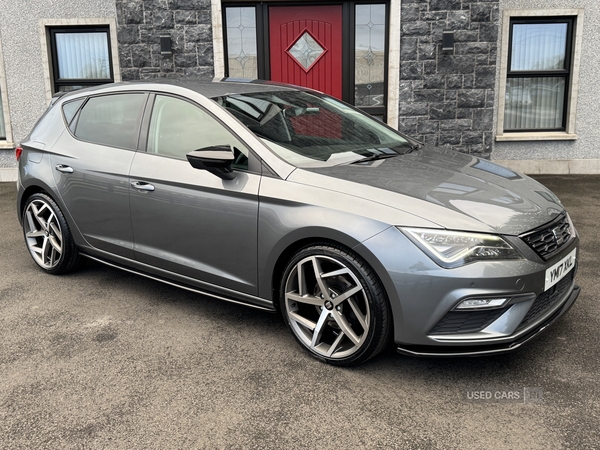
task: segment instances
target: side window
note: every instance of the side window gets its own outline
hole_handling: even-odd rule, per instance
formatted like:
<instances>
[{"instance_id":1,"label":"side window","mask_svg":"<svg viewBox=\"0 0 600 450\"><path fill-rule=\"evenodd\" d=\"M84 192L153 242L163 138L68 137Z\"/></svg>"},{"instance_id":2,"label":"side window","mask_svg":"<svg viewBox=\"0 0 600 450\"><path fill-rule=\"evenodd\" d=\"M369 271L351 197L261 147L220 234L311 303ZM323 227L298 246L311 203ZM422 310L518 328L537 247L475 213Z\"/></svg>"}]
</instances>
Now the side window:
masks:
<instances>
[{"instance_id":1,"label":"side window","mask_svg":"<svg viewBox=\"0 0 600 450\"><path fill-rule=\"evenodd\" d=\"M82 103L84 102L85 98L80 99L63 104L63 113L67 124L71 129L71 123L76 113L79 109Z\"/></svg>"},{"instance_id":2,"label":"side window","mask_svg":"<svg viewBox=\"0 0 600 450\"><path fill-rule=\"evenodd\" d=\"M149 130L147 152L186 160L186 154L195 150L216 145L230 145L234 150L236 157L233 168L242 169L248 169L248 150L231 132L205 111L187 101L167 96L157 95L154 104Z\"/></svg>"},{"instance_id":3,"label":"side window","mask_svg":"<svg viewBox=\"0 0 600 450\"><path fill-rule=\"evenodd\" d=\"M138 142L140 121L144 108L146 95L142 93L129 93L94 97L90 98L80 112L75 131L75 135L80 139L94 143L111 146L135 150Z\"/></svg>"}]
</instances>

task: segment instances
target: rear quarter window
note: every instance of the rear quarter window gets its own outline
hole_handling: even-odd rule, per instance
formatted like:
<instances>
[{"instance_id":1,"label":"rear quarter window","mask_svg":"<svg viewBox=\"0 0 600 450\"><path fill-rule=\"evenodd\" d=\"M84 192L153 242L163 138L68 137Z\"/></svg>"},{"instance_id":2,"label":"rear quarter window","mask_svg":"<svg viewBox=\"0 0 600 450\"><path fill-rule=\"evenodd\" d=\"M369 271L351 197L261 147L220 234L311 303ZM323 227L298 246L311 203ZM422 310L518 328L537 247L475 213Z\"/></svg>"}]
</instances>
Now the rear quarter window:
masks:
<instances>
[{"instance_id":1,"label":"rear quarter window","mask_svg":"<svg viewBox=\"0 0 600 450\"><path fill-rule=\"evenodd\" d=\"M84 102L85 98L81 98L83 99L79 99L65 103L64 103L62 107L65 120L68 126L71 126L71 123L76 113L79 109L83 102Z\"/></svg>"},{"instance_id":2,"label":"rear quarter window","mask_svg":"<svg viewBox=\"0 0 600 450\"><path fill-rule=\"evenodd\" d=\"M104 145L135 150L138 142L140 122L144 109L146 97L145 93L126 93L101 96L90 98L79 114L74 135L81 140Z\"/></svg>"}]
</instances>

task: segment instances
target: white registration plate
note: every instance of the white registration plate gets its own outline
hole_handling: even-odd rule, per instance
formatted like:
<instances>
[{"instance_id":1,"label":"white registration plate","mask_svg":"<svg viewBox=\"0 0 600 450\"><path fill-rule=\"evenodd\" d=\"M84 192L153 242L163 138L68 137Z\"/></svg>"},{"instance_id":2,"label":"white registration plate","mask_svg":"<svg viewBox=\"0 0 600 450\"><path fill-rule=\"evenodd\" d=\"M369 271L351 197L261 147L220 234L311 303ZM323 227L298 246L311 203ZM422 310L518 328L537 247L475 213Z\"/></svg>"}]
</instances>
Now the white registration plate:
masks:
<instances>
[{"instance_id":1,"label":"white registration plate","mask_svg":"<svg viewBox=\"0 0 600 450\"><path fill-rule=\"evenodd\" d=\"M544 291L546 291L557 283L563 278L574 268L576 260L576 255L577 249L575 249L560 261L552 266L546 270L545 277L545 286Z\"/></svg>"}]
</instances>

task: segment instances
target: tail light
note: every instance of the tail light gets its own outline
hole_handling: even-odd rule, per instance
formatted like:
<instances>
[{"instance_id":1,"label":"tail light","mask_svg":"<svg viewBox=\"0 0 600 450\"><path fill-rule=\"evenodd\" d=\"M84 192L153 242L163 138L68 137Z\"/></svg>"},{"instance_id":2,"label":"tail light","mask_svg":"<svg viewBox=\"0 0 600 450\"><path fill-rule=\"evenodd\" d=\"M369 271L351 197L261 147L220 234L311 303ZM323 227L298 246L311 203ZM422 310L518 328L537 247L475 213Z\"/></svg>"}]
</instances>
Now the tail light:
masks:
<instances>
[{"instance_id":1,"label":"tail light","mask_svg":"<svg viewBox=\"0 0 600 450\"><path fill-rule=\"evenodd\" d=\"M22 154L23 150L21 147L17 147L15 150L15 152L16 160L19 161Z\"/></svg>"}]
</instances>

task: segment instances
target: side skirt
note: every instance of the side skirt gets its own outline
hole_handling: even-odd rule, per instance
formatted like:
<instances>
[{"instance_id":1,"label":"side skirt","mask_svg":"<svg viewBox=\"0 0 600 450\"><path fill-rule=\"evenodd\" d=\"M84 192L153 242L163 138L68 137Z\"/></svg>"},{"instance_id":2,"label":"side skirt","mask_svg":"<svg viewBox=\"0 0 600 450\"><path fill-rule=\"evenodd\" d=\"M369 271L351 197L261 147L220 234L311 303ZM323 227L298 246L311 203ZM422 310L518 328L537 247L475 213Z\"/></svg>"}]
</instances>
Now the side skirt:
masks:
<instances>
[{"instance_id":1,"label":"side skirt","mask_svg":"<svg viewBox=\"0 0 600 450\"><path fill-rule=\"evenodd\" d=\"M173 286L203 295L232 303L270 312L276 312L272 302L258 297L251 296L247 294L240 294L249 299L246 301L238 300L222 295L216 294L207 290L200 289L183 283L179 283L159 276L152 275L143 271L124 266L113 262L109 262L103 259L83 253L80 254L82 256L106 265L128 272L138 275Z\"/></svg>"}]
</instances>

